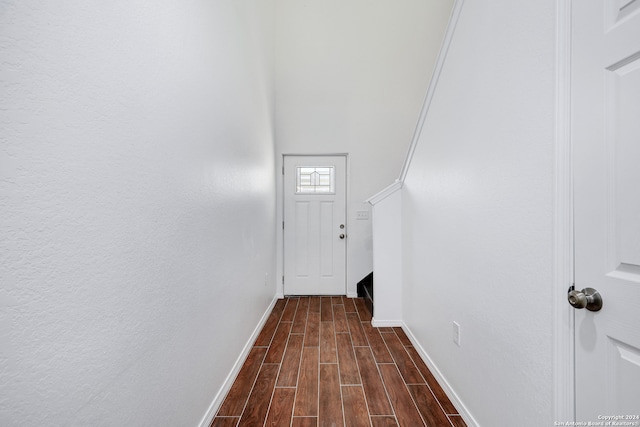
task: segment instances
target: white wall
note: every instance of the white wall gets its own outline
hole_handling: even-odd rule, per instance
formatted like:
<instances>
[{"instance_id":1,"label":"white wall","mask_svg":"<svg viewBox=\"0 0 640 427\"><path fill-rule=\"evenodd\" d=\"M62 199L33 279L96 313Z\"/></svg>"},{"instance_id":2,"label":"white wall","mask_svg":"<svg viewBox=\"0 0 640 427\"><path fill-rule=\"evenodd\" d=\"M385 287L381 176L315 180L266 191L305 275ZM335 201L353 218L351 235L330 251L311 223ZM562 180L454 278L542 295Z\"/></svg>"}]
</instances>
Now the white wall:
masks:
<instances>
[{"instance_id":1,"label":"white wall","mask_svg":"<svg viewBox=\"0 0 640 427\"><path fill-rule=\"evenodd\" d=\"M402 326L402 300L403 296L402 281L402 200L401 183L397 182L368 201L372 204L373 239L373 268L375 273L373 278L374 294L374 309L372 325L376 327L397 326Z\"/></svg>"},{"instance_id":2,"label":"white wall","mask_svg":"<svg viewBox=\"0 0 640 427\"><path fill-rule=\"evenodd\" d=\"M554 1L521 2L495 1L466 1L427 120L403 188L403 306L405 323L476 421L483 426L540 426L553 424L553 392L552 363L553 323L552 316L554 117ZM452 321L461 324L461 347L454 345L452 338Z\"/></svg>"},{"instance_id":3,"label":"white wall","mask_svg":"<svg viewBox=\"0 0 640 427\"><path fill-rule=\"evenodd\" d=\"M0 426L143 426L197 426L276 291L265 283L265 272L274 278L275 209L271 66L273 4L262 0L53 2L24 0L0 2L0 108L1 114L0 155L0 280Z\"/></svg>"},{"instance_id":4,"label":"white wall","mask_svg":"<svg viewBox=\"0 0 640 427\"><path fill-rule=\"evenodd\" d=\"M276 141L278 154L349 153L348 260L348 293L356 293L356 283L372 271L371 221L355 220L356 211L370 209L365 200L397 177L413 132L451 8L451 0L398 0L393 2L364 0L277 0L276 28ZM279 239L278 254L283 253ZM280 277L282 263L281 259L278 263ZM282 205L280 193L278 210Z\"/></svg>"}]
</instances>

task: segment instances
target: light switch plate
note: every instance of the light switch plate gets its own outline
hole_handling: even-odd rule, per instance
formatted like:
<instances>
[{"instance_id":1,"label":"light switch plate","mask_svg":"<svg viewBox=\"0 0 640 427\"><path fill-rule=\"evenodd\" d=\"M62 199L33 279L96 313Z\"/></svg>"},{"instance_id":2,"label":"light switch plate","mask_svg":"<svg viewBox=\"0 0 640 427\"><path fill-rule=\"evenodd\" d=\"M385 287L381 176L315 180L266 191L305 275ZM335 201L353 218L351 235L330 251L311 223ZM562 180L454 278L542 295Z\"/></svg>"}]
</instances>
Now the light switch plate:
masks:
<instances>
[{"instance_id":1,"label":"light switch plate","mask_svg":"<svg viewBox=\"0 0 640 427\"><path fill-rule=\"evenodd\" d=\"M368 220L369 218L369 212L367 211L356 211L356 220Z\"/></svg>"}]
</instances>

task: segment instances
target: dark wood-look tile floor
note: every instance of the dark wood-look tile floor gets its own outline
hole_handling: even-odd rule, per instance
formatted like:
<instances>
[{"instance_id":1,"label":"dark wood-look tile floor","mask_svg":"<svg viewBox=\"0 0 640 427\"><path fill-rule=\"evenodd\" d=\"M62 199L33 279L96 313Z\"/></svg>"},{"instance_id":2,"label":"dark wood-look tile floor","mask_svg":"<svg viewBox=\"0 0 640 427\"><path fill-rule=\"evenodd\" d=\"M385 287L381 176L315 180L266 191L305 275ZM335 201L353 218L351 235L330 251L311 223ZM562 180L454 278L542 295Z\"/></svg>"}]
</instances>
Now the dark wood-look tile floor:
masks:
<instances>
[{"instance_id":1,"label":"dark wood-look tile floor","mask_svg":"<svg viewBox=\"0 0 640 427\"><path fill-rule=\"evenodd\" d=\"M278 300L211 425L212 427L269 426L312 427L338 426L401 427L466 427L464 422L401 328L375 328L370 325L371 316L362 300L339 297L290 297Z\"/></svg>"}]
</instances>

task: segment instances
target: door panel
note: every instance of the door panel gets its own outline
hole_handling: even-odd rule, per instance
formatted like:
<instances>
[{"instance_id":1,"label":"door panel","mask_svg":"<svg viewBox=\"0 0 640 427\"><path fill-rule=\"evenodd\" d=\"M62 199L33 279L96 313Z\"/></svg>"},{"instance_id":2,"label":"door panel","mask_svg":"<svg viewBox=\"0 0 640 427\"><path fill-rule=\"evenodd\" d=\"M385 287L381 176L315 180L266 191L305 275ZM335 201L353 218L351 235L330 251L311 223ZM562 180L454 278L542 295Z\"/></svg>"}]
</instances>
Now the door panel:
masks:
<instances>
[{"instance_id":1,"label":"door panel","mask_svg":"<svg viewBox=\"0 0 640 427\"><path fill-rule=\"evenodd\" d=\"M597 416L616 415L640 415L640 66L640 0L579 0L572 3L572 113L574 176L575 273L575 286L578 290L588 287L597 289L603 298L602 310L594 312L583 309L575 311L576 421L600 421Z\"/></svg>"},{"instance_id":2,"label":"door panel","mask_svg":"<svg viewBox=\"0 0 640 427\"><path fill-rule=\"evenodd\" d=\"M284 156L284 292L288 295L338 295L346 293L346 238L340 238L340 234L346 234L346 156Z\"/></svg>"},{"instance_id":3,"label":"door panel","mask_svg":"<svg viewBox=\"0 0 640 427\"><path fill-rule=\"evenodd\" d=\"M332 277L334 274L334 262L335 262L333 254L336 232L339 229L334 222L335 212L334 213L335 202L330 202L324 201L320 203L320 218L319 222L320 228L320 254L323 254L320 258L320 273L321 277Z\"/></svg>"},{"instance_id":4,"label":"door panel","mask_svg":"<svg viewBox=\"0 0 640 427\"><path fill-rule=\"evenodd\" d=\"M629 390L634 390L640 382L640 350L614 338L608 337L608 359L611 366L611 375L607 376L607 382L606 389L612 391L607 396L607 408L620 408L620 414L625 414L629 415L634 414L640 415L637 411L640 395L626 392ZM639 422L635 425L640 425L640 420L635 420Z\"/></svg>"},{"instance_id":5,"label":"door panel","mask_svg":"<svg viewBox=\"0 0 640 427\"><path fill-rule=\"evenodd\" d=\"M307 277L309 274L309 227L310 220L309 215L309 202L301 201L295 201L295 217L296 221L291 224L295 227L295 247L297 250L293 252L295 259L296 276L301 277Z\"/></svg>"}]
</instances>

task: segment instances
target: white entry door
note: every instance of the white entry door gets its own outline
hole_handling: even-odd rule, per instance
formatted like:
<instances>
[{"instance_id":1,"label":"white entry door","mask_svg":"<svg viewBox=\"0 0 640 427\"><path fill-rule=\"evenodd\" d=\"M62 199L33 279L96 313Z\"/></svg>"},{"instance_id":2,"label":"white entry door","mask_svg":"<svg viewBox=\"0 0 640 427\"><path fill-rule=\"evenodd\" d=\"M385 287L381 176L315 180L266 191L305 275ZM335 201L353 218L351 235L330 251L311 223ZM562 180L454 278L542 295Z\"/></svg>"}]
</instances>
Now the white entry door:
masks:
<instances>
[{"instance_id":1,"label":"white entry door","mask_svg":"<svg viewBox=\"0 0 640 427\"><path fill-rule=\"evenodd\" d=\"M346 156L284 156L284 294L289 295L344 295L346 291Z\"/></svg>"},{"instance_id":2,"label":"white entry door","mask_svg":"<svg viewBox=\"0 0 640 427\"><path fill-rule=\"evenodd\" d=\"M572 5L572 138L574 162L575 278L575 289L594 288L601 295L603 303L601 311L575 309L575 367L576 421L607 422L605 417L622 416L615 420L632 424L609 424L614 425L640 425L640 0L573 0Z\"/></svg>"}]
</instances>

